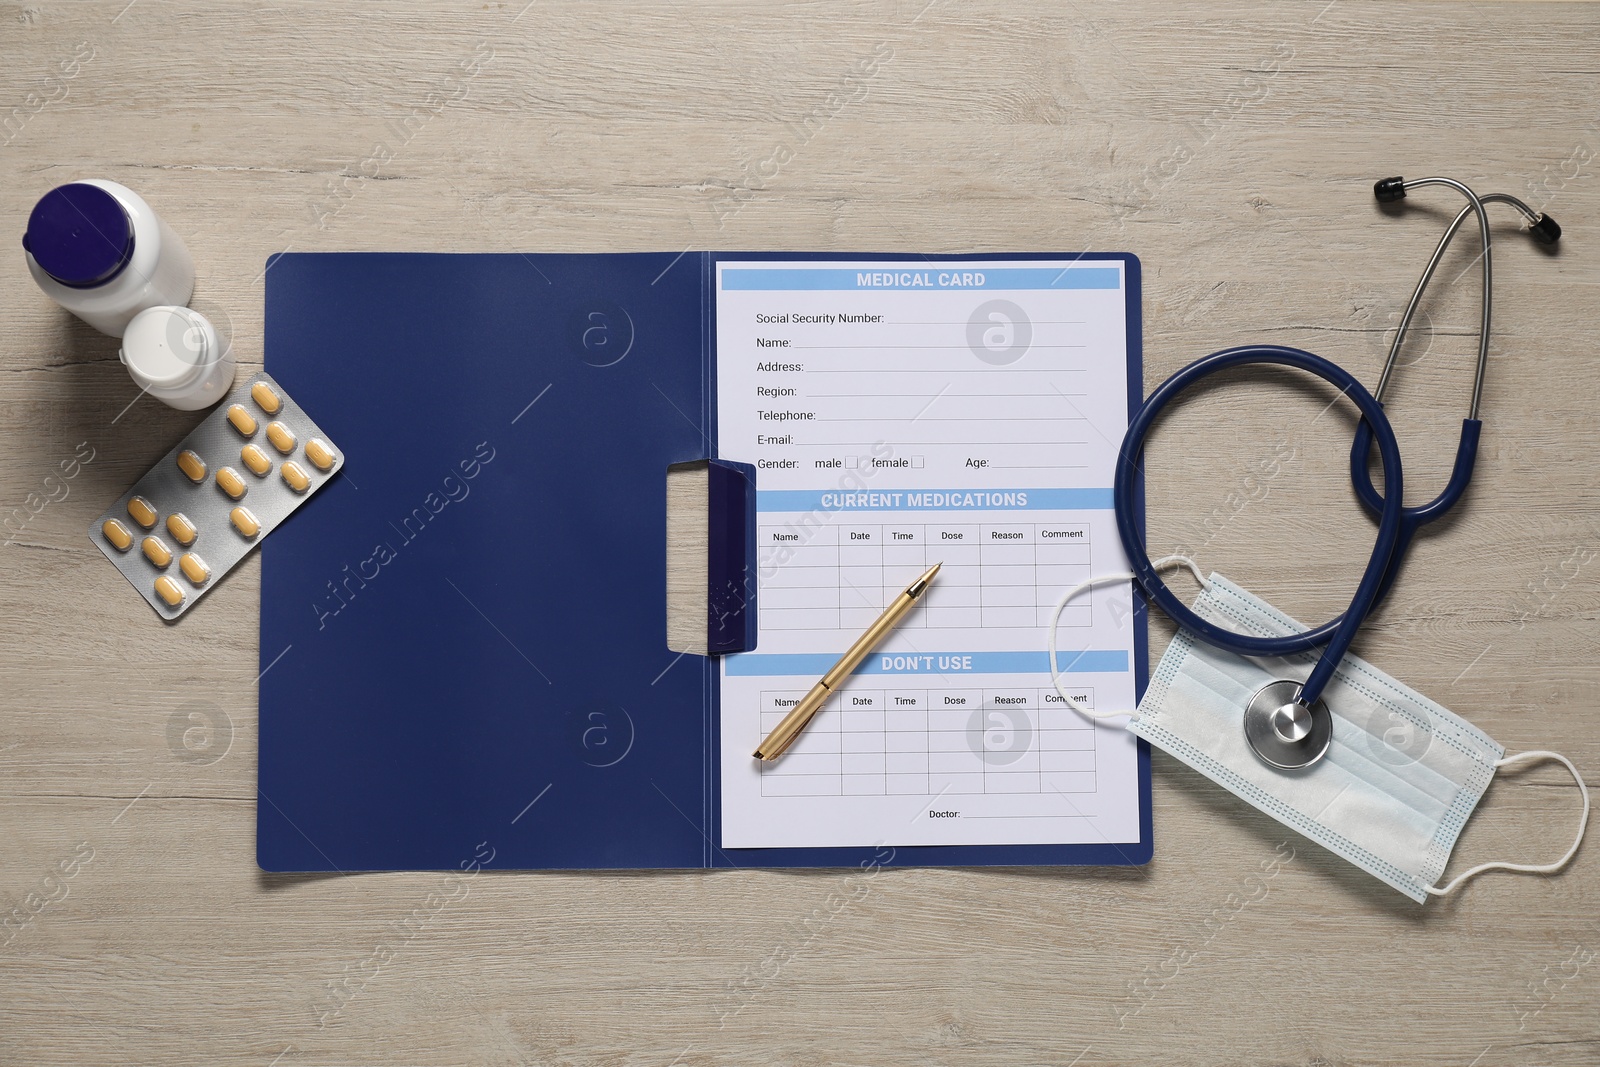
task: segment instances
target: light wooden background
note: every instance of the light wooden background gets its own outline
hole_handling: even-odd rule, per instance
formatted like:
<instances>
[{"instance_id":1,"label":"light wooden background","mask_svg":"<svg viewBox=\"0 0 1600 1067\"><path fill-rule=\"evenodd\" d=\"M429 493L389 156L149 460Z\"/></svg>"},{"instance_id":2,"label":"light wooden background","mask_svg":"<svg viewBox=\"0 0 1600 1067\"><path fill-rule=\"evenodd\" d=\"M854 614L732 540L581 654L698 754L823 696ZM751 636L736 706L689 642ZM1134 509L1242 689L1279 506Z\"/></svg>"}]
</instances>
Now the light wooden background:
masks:
<instances>
[{"instance_id":1,"label":"light wooden background","mask_svg":"<svg viewBox=\"0 0 1600 1067\"><path fill-rule=\"evenodd\" d=\"M1129 250L1144 259L1147 386L1208 350L1258 339L1313 348L1374 381L1398 309L1456 200L1438 191L1391 218L1371 202L1375 177L1443 173L1545 205L1567 230L1559 255L1534 251L1507 216L1498 237L1499 302L1478 475L1464 507L1416 546L1405 577L1357 650L1516 748L1557 747L1600 779L1596 304L1600 302L1600 11L1579 4L1237 3L816 2L363 4L44 0L0 5L0 232L0 512L57 495L0 549L0 899L27 919L0 935L0 1061L9 1064L1108 1064L1592 1064L1600 1061L1600 854L1593 842L1562 878L1488 875L1452 899L1418 907L1158 753L1154 764L1156 859L1144 870L903 870L863 881L835 872L487 875L411 931L375 974L371 954L441 887L444 876L269 877L254 865L258 560L251 560L178 627L164 627L86 540L86 523L201 417L139 400L109 340L60 312L31 285L16 243L34 198L56 183L97 175L132 185L184 236L200 268L197 305L231 320L246 368L259 364L264 257L277 250ZM1372 533L1347 488L1348 413L1315 419L1324 391L1247 375L1186 405L1151 446L1152 548L1177 544L1310 622L1341 609ZM1443 483L1468 393L1476 280L1435 299L1392 399L1414 502ZM1559 771L1544 768L1495 783L1453 863L1554 857L1571 835L1578 797ZM1252 468L1287 453L1264 498L1236 507ZM856 97L848 71L877 48L890 54ZM95 456L70 482L46 481L83 441ZM1282 849L1264 898L1244 879ZM1466 241L1441 278L1471 265Z\"/></svg>"}]
</instances>

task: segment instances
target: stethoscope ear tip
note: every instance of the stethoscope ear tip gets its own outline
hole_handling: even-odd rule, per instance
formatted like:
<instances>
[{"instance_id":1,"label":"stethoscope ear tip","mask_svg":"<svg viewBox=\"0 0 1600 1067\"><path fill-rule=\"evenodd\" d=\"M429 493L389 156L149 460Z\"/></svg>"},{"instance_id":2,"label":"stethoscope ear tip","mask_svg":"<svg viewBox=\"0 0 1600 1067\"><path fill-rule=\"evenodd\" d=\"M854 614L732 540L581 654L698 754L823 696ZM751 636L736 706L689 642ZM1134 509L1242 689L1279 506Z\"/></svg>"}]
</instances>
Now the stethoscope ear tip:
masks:
<instances>
[{"instance_id":1,"label":"stethoscope ear tip","mask_svg":"<svg viewBox=\"0 0 1600 1067\"><path fill-rule=\"evenodd\" d=\"M1546 244L1555 244L1559 239L1562 232L1561 228L1555 220L1547 215L1540 213L1535 221L1530 224L1530 232L1537 239Z\"/></svg>"},{"instance_id":2,"label":"stethoscope ear tip","mask_svg":"<svg viewBox=\"0 0 1600 1067\"><path fill-rule=\"evenodd\" d=\"M1374 185L1374 195L1379 203L1392 203L1404 199L1406 195L1404 177L1396 176L1378 180Z\"/></svg>"}]
</instances>

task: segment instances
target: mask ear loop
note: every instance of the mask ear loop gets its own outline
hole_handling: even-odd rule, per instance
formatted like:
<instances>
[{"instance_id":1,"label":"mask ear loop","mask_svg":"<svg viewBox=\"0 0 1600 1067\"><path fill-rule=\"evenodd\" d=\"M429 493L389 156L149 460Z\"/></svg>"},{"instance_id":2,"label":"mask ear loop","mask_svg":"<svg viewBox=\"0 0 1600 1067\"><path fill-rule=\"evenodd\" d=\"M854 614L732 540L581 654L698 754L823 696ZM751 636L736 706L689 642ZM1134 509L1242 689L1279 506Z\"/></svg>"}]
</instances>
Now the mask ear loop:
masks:
<instances>
[{"instance_id":1,"label":"mask ear loop","mask_svg":"<svg viewBox=\"0 0 1600 1067\"><path fill-rule=\"evenodd\" d=\"M1115 572L1089 578L1066 591L1057 602L1051 615L1048 631L1048 655L1052 682L1057 692L1073 710L1090 719L1095 720L1132 715L1133 711L1122 710L1097 712L1083 705L1063 688L1057 664L1057 633L1059 617L1064 607L1081 593L1093 587L1109 583L1133 580L1136 576L1130 572ZM1212 584L1201 573L1195 561L1181 554L1174 554L1153 561L1151 565L1156 571L1181 565L1188 569L1202 589L1209 590Z\"/></svg>"},{"instance_id":2,"label":"mask ear loop","mask_svg":"<svg viewBox=\"0 0 1600 1067\"><path fill-rule=\"evenodd\" d=\"M1575 855L1583 841L1590 812L1590 798L1585 782L1572 762L1560 753L1544 750L1530 750L1500 759L1494 765L1497 769L1531 761L1552 760L1562 763L1570 772L1580 791L1583 803L1583 809L1576 837L1566 853L1554 862L1546 864L1525 864L1506 862L1492 862L1481 864L1462 873L1441 888L1426 886L1424 891L1433 896L1444 896L1454 891L1464 882L1484 872L1498 870L1543 874L1551 874L1560 871Z\"/></svg>"}]
</instances>

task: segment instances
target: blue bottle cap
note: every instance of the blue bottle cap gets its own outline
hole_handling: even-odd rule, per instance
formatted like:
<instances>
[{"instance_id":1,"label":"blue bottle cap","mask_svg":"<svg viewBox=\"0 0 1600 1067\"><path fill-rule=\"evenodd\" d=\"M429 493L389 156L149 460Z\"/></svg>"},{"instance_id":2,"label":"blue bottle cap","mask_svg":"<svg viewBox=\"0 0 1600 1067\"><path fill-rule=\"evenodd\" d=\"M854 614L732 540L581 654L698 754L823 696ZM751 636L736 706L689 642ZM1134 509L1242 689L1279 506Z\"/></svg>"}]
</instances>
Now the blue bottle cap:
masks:
<instances>
[{"instance_id":1,"label":"blue bottle cap","mask_svg":"<svg viewBox=\"0 0 1600 1067\"><path fill-rule=\"evenodd\" d=\"M106 283L122 272L134 255L134 233L131 219L116 198L100 187L83 183L71 183L54 188L39 200L31 214L22 245L47 274L61 284L75 288L92 288Z\"/></svg>"}]
</instances>

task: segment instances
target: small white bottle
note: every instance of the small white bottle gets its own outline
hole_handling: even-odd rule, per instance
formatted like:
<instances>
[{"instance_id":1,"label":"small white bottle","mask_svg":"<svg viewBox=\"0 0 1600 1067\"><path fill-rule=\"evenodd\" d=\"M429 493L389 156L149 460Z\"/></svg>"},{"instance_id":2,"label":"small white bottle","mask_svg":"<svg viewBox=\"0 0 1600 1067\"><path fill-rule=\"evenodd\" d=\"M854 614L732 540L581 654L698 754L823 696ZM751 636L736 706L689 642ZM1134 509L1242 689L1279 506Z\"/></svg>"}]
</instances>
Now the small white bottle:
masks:
<instances>
[{"instance_id":1,"label":"small white bottle","mask_svg":"<svg viewBox=\"0 0 1600 1067\"><path fill-rule=\"evenodd\" d=\"M195 278L193 259L179 236L133 191L113 181L90 179L59 186L42 197L32 211L23 243L30 273L48 296L99 331L119 338L137 312L159 305L186 305L192 295Z\"/></svg>"},{"instance_id":2,"label":"small white bottle","mask_svg":"<svg viewBox=\"0 0 1600 1067\"><path fill-rule=\"evenodd\" d=\"M119 356L135 382L152 396L179 410L197 410L211 405L226 396L235 379L236 365L231 352L231 339L202 314L186 307L159 306L143 310L128 323Z\"/></svg>"}]
</instances>

